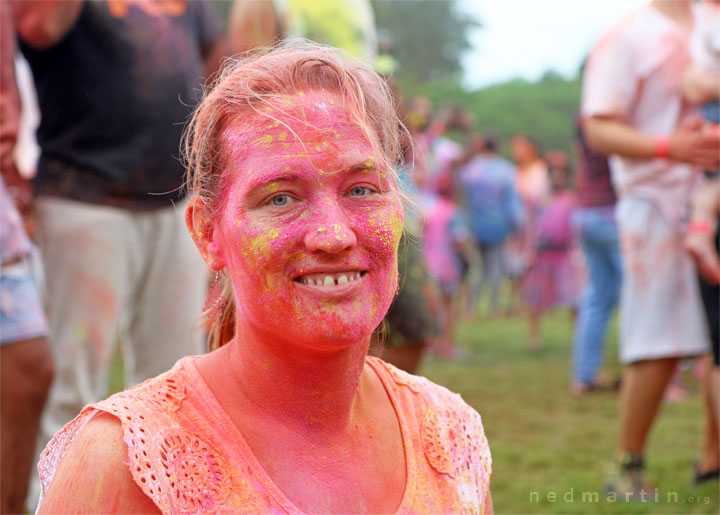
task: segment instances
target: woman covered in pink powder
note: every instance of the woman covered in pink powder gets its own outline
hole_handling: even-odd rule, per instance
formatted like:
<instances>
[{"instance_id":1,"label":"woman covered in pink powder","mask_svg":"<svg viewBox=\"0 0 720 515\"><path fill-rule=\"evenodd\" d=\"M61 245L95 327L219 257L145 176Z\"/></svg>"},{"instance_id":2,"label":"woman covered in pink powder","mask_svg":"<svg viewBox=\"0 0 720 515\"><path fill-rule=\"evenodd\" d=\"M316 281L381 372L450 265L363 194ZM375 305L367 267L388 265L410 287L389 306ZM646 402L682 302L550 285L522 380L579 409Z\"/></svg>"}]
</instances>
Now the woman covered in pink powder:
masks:
<instances>
[{"instance_id":1,"label":"woman covered in pink powder","mask_svg":"<svg viewBox=\"0 0 720 515\"><path fill-rule=\"evenodd\" d=\"M287 513L477 513L493 511L489 493L490 453L479 415L456 395L424 379L404 373L366 354L372 332L381 322L397 289L397 249L402 229L403 211L393 166L399 158L400 126L384 82L363 64L343 59L330 49L305 42L292 42L272 51L229 64L197 110L186 134L189 182L193 198L187 210L187 224L204 259L221 278L224 292L209 300L209 313L220 316L211 322L210 354L183 358L170 371L89 407L55 436L41 456L42 497L38 512Z\"/></svg>"},{"instance_id":2,"label":"woman covered in pink powder","mask_svg":"<svg viewBox=\"0 0 720 515\"><path fill-rule=\"evenodd\" d=\"M540 326L542 314L554 306L564 306L572 309L574 314L579 292L578 270L573 261L573 242L571 226L571 214L575 204L574 194L568 187L568 166L555 166L550 169L550 176L552 184L552 197L544 208L539 211L535 232L534 256L527 274L524 278L522 287L524 299L528 307L529 333L529 348L534 351L539 350L541 345Z\"/></svg>"}]
</instances>

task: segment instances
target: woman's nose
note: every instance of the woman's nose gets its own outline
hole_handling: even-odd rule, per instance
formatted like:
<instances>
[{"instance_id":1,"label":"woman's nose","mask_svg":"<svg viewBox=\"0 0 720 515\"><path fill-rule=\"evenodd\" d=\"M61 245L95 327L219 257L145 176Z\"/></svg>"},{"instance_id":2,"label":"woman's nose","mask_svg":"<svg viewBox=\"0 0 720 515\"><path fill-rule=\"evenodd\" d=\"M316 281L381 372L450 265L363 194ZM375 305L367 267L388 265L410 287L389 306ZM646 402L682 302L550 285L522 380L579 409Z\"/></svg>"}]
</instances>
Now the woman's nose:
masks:
<instances>
[{"instance_id":1,"label":"woman's nose","mask_svg":"<svg viewBox=\"0 0 720 515\"><path fill-rule=\"evenodd\" d=\"M306 234L304 240L305 245L310 252L320 250L329 253L335 254L351 248L355 246L357 242L356 235L349 225L342 210L338 205L332 206L323 206L322 212L316 212L312 216L316 218L317 222L313 224Z\"/></svg>"}]
</instances>

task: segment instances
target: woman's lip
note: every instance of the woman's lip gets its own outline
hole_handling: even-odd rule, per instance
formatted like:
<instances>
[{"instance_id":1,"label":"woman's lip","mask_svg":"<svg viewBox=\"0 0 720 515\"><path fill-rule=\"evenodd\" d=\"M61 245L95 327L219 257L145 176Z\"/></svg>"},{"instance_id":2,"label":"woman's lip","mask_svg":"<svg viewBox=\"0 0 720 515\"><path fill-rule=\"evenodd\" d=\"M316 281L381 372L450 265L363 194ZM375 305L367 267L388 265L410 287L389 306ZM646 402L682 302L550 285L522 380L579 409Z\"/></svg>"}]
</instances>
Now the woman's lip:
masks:
<instances>
[{"instance_id":1,"label":"woman's lip","mask_svg":"<svg viewBox=\"0 0 720 515\"><path fill-rule=\"evenodd\" d=\"M362 288L367 277L367 272L363 272L359 278L353 281L342 284L328 285L306 284L298 280L293 280L294 284L302 290L304 290L320 296L338 298L354 294Z\"/></svg>"}]
</instances>

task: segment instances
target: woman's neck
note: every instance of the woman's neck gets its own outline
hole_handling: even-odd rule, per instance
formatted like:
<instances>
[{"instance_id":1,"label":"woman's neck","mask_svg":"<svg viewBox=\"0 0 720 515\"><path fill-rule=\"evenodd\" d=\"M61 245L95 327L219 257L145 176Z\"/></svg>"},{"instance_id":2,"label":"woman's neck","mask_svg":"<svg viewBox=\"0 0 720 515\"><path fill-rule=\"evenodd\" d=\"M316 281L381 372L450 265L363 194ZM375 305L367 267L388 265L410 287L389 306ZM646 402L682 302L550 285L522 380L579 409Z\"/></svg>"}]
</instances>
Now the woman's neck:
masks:
<instances>
[{"instance_id":1,"label":"woman's neck","mask_svg":"<svg viewBox=\"0 0 720 515\"><path fill-rule=\"evenodd\" d=\"M358 401L365 386L362 376L369 340L339 350L318 350L291 343L284 344L259 333L248 325L239 324L235 339L227 344L229 348L219 351L225 355L219 357L229 376L229 386L239 402L261 418L267 418L269 422L276 421L309 434L340 435L353 427L358 411L363 408Z\"/></svg>"}]
</instances>

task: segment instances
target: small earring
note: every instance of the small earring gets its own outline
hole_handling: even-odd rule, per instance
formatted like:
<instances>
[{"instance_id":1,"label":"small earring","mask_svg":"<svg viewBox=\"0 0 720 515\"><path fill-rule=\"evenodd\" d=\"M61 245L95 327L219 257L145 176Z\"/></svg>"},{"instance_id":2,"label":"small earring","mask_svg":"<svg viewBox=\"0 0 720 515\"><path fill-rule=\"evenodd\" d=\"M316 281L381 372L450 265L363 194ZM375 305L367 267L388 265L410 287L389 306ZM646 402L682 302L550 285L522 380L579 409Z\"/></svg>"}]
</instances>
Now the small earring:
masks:
<instances>
[{"instance_id":1,"label":"small earring","mask_svg":"<svg viewBox=\"0 0 720 515\"><path fill-rule=\"evenodd\" d=\"M213 321L219 320L223 314L223 310L226 304L226 300L222 294L223 290L223 286L220 282L220 274L216 271L215 279L209 289L207 299L205 304L203 310L208 320Z\"/></svg>"}]
</instances>

